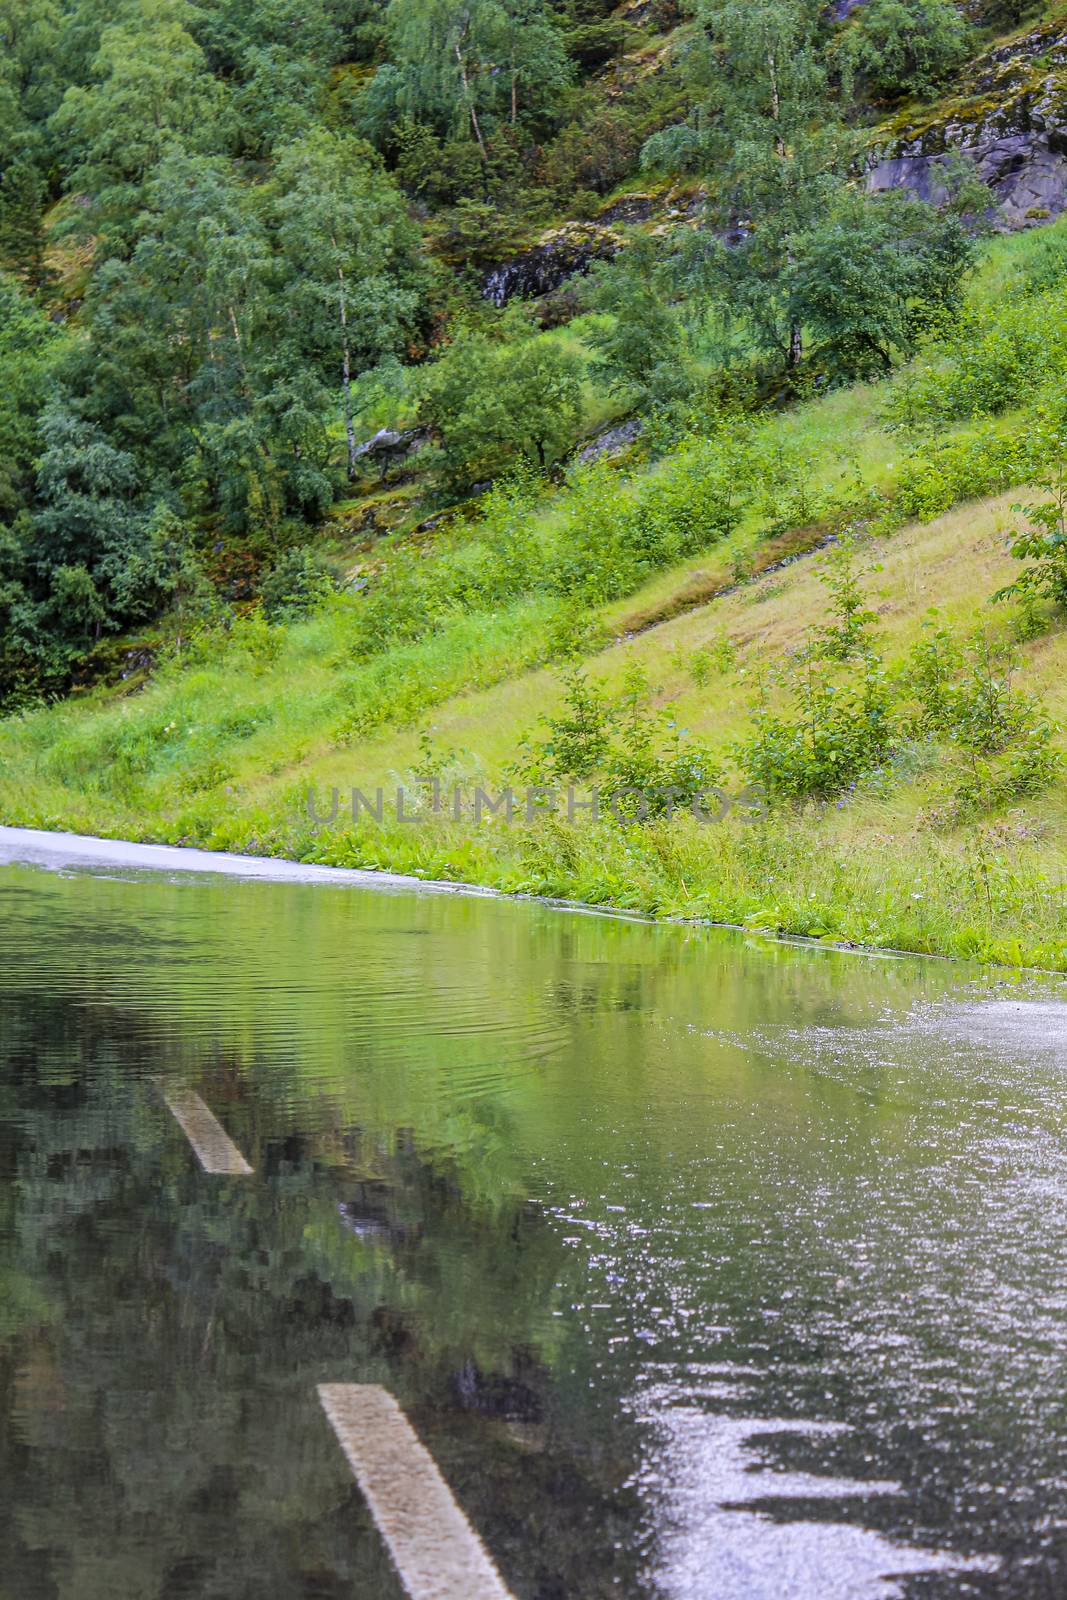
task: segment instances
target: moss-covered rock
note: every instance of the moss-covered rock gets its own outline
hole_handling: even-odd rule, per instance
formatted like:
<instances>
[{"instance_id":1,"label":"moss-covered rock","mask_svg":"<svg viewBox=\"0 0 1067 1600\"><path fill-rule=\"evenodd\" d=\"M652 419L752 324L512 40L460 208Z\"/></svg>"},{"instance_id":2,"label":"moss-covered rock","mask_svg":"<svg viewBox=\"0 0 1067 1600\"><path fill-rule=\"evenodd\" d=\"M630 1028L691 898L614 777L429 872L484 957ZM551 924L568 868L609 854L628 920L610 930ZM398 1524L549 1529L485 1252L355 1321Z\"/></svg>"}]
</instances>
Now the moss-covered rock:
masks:
<instances>
[{"instance_id":1,"label":"moss-covered rock","mask_svg":"<svg viewBox=\"0 0 1067 1600\"><path fill-rule=\"evenodd\" d=\"M494 267L485 277L482 293L496 305L501 307L516 296L537 297L551 293L573 276L586 272L595 260L611 259L621 246L619 236L607 227L594 223L572 222L545 232L533 247Z\"/></svg>"},{"instance_id":2,"label":"moss-covered rock","mask_svg":"<svg viewBox=\"0 0 1067 1600\"><path fill-rule=\"evenodd\" d=\"M904 186L928 199L938 199L945 155L956 152L971 156L997 198L1003 227L1033 227L1067 210L1067 11L1016 38L993 47L975 61L959 94L932 107L908 107L878 128L872 138L869 186L874 192Z\"/></svg>"}]
</instances>

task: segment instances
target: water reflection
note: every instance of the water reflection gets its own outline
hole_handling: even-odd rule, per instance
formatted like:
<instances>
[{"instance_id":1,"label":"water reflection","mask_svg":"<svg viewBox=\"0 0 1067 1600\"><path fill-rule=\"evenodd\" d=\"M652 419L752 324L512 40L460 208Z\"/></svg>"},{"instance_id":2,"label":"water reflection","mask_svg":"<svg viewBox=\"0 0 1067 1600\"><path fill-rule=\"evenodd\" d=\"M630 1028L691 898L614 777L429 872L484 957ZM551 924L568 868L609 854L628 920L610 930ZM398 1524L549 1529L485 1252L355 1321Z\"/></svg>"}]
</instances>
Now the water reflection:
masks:
<instances>
[{"instance_id":1,"label":"water reflection","mask_svg":"<svg viewBox=\"0 0 1067 1600\"><path fill-rule=\"evenodd\" d=\"M943 965L847 961L715 935L564 916L538 907L288 885L64 877L0 868L0 1558L0 1592L35 1600L202 1596L396 1596L395 1580L313 1397L316 1382L381 1382L404 1404L519 1600L731 1596L1051 1596L1067 1589L1065 1166L1060 1009L1054 995L1029 995L1021 1033L1017 997L986 1002ZM240 1181L201 1174L154 1086L158 1078L197 1090L256 1170Z\"/></svg>"},{"instance_id":2,"label":"water reflection","mask_svg":"<svg viewBox=\"0 0 1067 1600\"><path fill-rule=\"evenodd\" d=\"M814 1595L823 1600L895 1600L904 1593L898 1580L908 1575L950 1571L961 1588L966 1572L997 1570L996 1560L961 1561L959 1556L907 1547L861 1525L820 1520L822 1501L856 1501L853 1511L863 1518L868 1497L900 1494L903 1486L892 1482L855 1480L782 1467L779 1447L791 1436L814 1442L848 1432L844 1424L724 1417L694 1404L692 1385L649 1385L634 1404L650 1435L648 1453L637 1480L646 1504L659 1506L660 1535L650 1580L656 1592L676 1600L807 1600ZM739 1392L729 1383L701 1391L712 1403Z\"/></svg>"}]
</instances>

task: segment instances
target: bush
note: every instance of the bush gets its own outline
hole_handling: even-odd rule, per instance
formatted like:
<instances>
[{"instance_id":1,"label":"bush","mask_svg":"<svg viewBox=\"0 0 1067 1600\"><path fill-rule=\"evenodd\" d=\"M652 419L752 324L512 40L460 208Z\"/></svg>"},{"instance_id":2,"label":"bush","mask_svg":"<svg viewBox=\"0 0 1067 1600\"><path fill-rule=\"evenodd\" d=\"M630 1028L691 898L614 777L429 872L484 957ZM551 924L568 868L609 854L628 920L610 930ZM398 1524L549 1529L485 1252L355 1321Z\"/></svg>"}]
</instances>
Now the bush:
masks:
<instances>
[{"instance_id":1,"label":"bush","mask_svg":"<svg viewBox=\"0 0 1067 1600\"><path fill-rule=\"evenodd\" d=\"M755 711L753 733L737 746L738 759L747 776L764 788L772 801L828 800L842 793L890 756L897 736L892 686L880 659L871 655L845 669L821 659L810 650L799 659L792 680L793 715L776 713L765 697Z\"/></svg>"},{"instance_id":2,"label":"bush","mask_svg":"<svg viewBox=\"0 0 1067 1600\"><path fill-rule=\"evenodd\" d=\"M916 451L901 466L889 521L898 526L909 520L930 521L961 501L999 492L1026 479L1041 462L1037 443L1024 435L1006 435L991 423Z\"/></svg>"},{"instance_id":3,"label":"bush","mask_svg":"<svg viewBox=\"0 0 1067 1600\"><path fill-rule=\"evenodd\" d=\"M870 0L850 25L839 47L838 56L845 94L850 97L857 88L869 98L890 100L912 94L921 98L933 96L967 60L974 47L974 30L950 0Z\"/></svg>"},{"instance_id":4,"label":"bush","mask_svg":"<svg viewBox=\"0 0 1067 1600\"><path fill-rule=\"evenodd\" d=\"M1026 514L1029 525L1011 535L1010 549L1013 556L1030 564L1015 583L998 592L994 598L999 601L1009 598L1029 599L1040 598L1051 600L1059 609L1067 609L1067 439L1046 429L1043 430L1046 449L1055 459L1053 469L1042 485L1052 498L1025 506L1013 506L1013 512Z\"/></svg>"},{"instance_id":5,"label":"bush","mask_svg":"<svg viewBox=\"0 0 1067 1600\"><path fill-rule=\"evenodd\" d=\"M302 546L286 551L264 578L261 585L261 599L264 613L270 622L290 621L306 615L317 607L327 595L337 588L336 578L320 555L309 547Z\"/></svg>"},{"instance_id":6,"label":"bush","mask_svg":"<svg viewBox=\"0 0 1067 1600\"><path fill-rule=\"evenodd\" d=\"M614 18L583 23L564 32L563 37L568 56L572 59L583 73L590 73L622 52L627 36L626 25Z\"/></svg>"},{"instance_id":7,"label":"bush","mask_svg":"<svg viewBox=\"0 0 1067 1600\"><path fill-rule=\"evenodd\" d=\"M1067 317L1061 290L1021 300L1020 304L978 308L965 314L949 338L928 345L921 364L901 375L893 387L883 413L890 426L913 429L932 429L953 421L994 416L1033 400L1034 391L1067 370Z\"/></svg>"},{"instance_id":8,"label":"bush","mask_svg":"<svg viewBox=\"0 0 1067 1600\"><path fill-rule=\"evenodd\" d=\"M594 780L599 798L619 822L640 822L670 815L699 801L721 781L722 769L705 747L687 740L683 729L652 710L650 685L640 666L629 664L621 697L613 701L578 668L564 672L564 711L558 716L541 718L549 736L539 744L527 737L516 775L528 783L547 786Z\"/></svg>"},{"instance_id":9,"label":"bush","mask_svg":"<svg viewBox=\"0 0 1067 1600\"><path fill-rule=\"evenodd\" d=\"M462 329L447 352L427 371L419 418L434 431L437 472L442 486L455 493L525 463L543 471L572 449L581 424L581 359L547 336L536 335L520 310L502 317L493 337Z\"/></svg>"},{"instance_id":10,"label":"bush","mask_svg":"<svg viewBox=\"0 0 1067 1600\"><path fill-rule=\"evenodd\" d=\"M903 723L912 736L930 738L947 746L954 756L943 781L949 800L939 817L954 822L1046 790L1061 768L1063 758L1052 747L1053 727L1037 699L1016 689L1013 680L1018 661L1011 648L982 637L961 641L931 619L919 644L914 647L902 675L902 691L907 704Z\"/></svg>"}]
</instances>

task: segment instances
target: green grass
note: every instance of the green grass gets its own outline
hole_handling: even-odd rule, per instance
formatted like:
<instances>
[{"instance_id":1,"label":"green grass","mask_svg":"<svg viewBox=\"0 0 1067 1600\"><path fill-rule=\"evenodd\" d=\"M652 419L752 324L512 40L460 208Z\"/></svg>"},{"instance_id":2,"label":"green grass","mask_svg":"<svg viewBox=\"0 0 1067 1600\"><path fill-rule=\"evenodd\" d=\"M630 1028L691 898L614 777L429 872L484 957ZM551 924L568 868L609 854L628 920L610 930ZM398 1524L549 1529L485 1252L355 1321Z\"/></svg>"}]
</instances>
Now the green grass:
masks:
<instances>
[{"instance_id":1,"label":"green grass","mask_svg":"<svg viewBox=\"0 0 1067 1600\"><path fill-rule=\"evenodd\" d=\"M8 821L288 856L331 864L388 868L672 916L694 917L825 939L1067 970L1064 833L1067 797L1062 788L1007 815L946 833L923 819L937 793L937 767L861 787L844 808L708 827L684 818L652 828L451 822L339 824L317 831L307 819L308 788L327 809L329 790L412 784L426 762L418 734L426 732L445 785L498 784L515 758L518 741L560 697L554 672L524 670L548 614L527 606L487 619L461 619L453 628L374 662L353 666L344 657L344 616L335 610L281 634L281 648L240 637L211 664L169 669L146 692L129 700L65 705L7 722L0 733L0 805ZM768 664L787 661L822 604L812 562L803 561L592 658L589 669L610 689L619 689L628 661L638 659L656 685L660 703L696 734L724 748L743 730L756 677ZM1010 496L900 531L879 550L883 571L869 580L892 656L899 659L916 638L930 603L961 628L989 618L987 599L1011 567L1002 545ZM1067 717L1067 631L1056 625L1027 648L1027 681L1057 717ZM428 697L418 709L353 740L342 728L353 703L368 708L367 675L400 697L409 683ZM736 664L717 668L710 682L694 682L693 658L727 638Z\"/></svg>"},{"instance_id":2,"label":"green grass","mask_svg":"<svg viewBox=\"0 0 1067 1600\"><path fill-rule=\"evenodd\" d=\"M0 812L7 822L383 868L781 933L1067 970L1067 794L1062 786L1011 811L950 830L935 823L945 764L938 751L912 750L835 806L707 827L685 817L646 828L422 821L311 826L306 795L409 784L434 769L447 784L501 783L542 715L560 701L559 657L591 623L603 643L584 643L587 668L613 694L635 661L654 685L657 705L731 763L761 676L787 678L806 629L826 608L810 557L759 577L760 569L803 548L794 529L812 523L808 547L841 520L861 519L881 569L866 580L890 662L904 659L934 604L953 628L1010 630L1019 619L988 601L1016 572L1004 545L1018 491L984 493L1024 479L1033 428L1026 407L904 434L887 429L884 413L902 380L834 393L761 423L741 440L693 441L630 477L602 469L555 493L491 497L477 522L459 523L413 546L397 533L380 542L384 572L396 571L395 602L347 591L303 623L273 628L253 614L162 665L139 693L111 687L0 722ZM993 243L970 289L973 309L1017 306L1022 276L1067 234L1067 228ZM1067 630L1053 616L1025 648L1022 680L1058 722L1067 721ZM745 482L732 532L703 521L718 505L717 450ZM972 354L945 348L933 363L947 378ZM1052 317L1057 290L1032 302L1034 318ZM1067 373L1041 373L1045 400ZM915 503L924 515L903 525L902 506Z\"/></svg>"}]
</instances>

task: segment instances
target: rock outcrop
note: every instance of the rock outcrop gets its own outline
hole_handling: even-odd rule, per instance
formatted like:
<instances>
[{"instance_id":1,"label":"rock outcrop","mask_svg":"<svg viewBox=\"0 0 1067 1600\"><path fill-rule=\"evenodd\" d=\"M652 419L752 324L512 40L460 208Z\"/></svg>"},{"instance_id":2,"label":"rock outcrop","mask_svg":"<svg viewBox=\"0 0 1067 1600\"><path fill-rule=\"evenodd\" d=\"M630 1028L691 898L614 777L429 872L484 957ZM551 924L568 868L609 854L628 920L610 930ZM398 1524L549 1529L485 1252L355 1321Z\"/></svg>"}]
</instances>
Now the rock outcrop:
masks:
<instances>
[{"instance_id":1,"label":"rock outcrop","mask_svg":"<svg viewBox=\"0 0 1067 1600\"><path fill-rule=\"evenodd\" d=\"M500 308L517 296L534 298L551 293L572 277L586 273L594 261L612 258L620 247L620 238L609 229L594 223L568 223L543 235L536 245L490 270L483 281L483 296Z\"/></svg>"},{"instance_id":2,"label":"rock outcrop","mask_svg":"<svg viewBox=\"0 0 1067 1600\"><path fill-rule=\"evenodd\" d=\"M981 56L972 69L963 95L932 110L926 120L909 112L879 131L867 182L872 193L902 187L935 202L944 196L944 159L954 151L971 158L992 190L998 206L998 226L1016 230L1050 220L1067 209L1067 29L1062 18Z\"/></svg>"},{"instance_id":3,"label":"rock outcrop","mask_svg":"<svg viewBox=\"0 0 1067 1600\"><path fill-rule=\"evenodd\" d=\"M422 426L404 431L381 430L356 449L355 457L367 466L385 473L395 468L420 450L430 441L430 431Z\"/></svg>"},{"instance_id":4,"label":"rock outcrop","mask_svg":"<svg viewBox=\"0 0 1067 1600\"><path fill-rule=\"evenodd\" d=\"M639 439L643 426L640 418L632 418L605 428L578 452L576 458L580 464L586 465L603 458L611 458L626 453Z\"/></svg>"}]
</instances>

